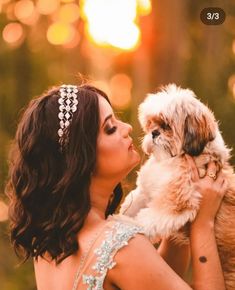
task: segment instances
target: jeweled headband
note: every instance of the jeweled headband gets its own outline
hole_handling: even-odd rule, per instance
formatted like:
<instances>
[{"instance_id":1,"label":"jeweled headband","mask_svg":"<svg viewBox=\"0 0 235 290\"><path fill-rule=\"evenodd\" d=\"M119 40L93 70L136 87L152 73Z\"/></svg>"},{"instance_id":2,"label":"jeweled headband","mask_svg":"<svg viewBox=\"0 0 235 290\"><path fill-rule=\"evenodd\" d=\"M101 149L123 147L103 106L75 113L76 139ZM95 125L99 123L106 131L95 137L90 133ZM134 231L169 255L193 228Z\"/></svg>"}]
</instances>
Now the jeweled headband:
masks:
<instances>
[{"instance_id":1,"label":"jeweled headband","mask_svg":"<svg viewBox=\"0 0 235 290\"><path fill-rule=\"evenodd\" d=\"M58 115L59 119L60 128L58 131L60 148L62 151L64 147L68 144L69 139L68 128L72 121L73 114L77 109L78 99L77 95L78 91L77 86L73 85L65 85L65 84L61 86L59 91L60 97L58 100L59 106L59 111L60 111Z\"/></svg>"}]
</instances>

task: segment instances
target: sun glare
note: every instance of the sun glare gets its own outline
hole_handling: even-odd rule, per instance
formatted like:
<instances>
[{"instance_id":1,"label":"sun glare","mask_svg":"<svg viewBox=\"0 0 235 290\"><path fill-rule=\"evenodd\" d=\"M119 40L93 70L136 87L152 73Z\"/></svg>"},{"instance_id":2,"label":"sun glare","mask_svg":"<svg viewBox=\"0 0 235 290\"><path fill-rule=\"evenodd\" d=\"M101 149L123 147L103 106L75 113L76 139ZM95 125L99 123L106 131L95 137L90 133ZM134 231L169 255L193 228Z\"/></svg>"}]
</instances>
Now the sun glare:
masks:
<instances>
[{"instance_id":1,"label":"sun glare","mask_svg":"<svg viewBox=\"0 0 235 290\"><path fill-rule=\"evenodd\" d=\"M140 15L149 15L147 14L151 13L152 8L151 3L151 1L149 0L137 0L137 5L138 11Z\"/></svg>"},{"instance_id":2,"label":"sun glare","mask_svg":"<svg viewBox=\"0 0 235 290\"><path fill-rule=\"evenodd\" d=\"M140 16L145 16L151 12L151 0L82 0L78 1L70 0L20 0L16 1L10 0L0 0L0 11L6 14L8 21L14 22L18 22L21 27L16 25L16 32L11 31L12 39L16 39L21 28L28 34L28 28L24 29L25 25L36 27L36 24L40 25L45 18L43 28L46 25L47 40L54 45L61 45L67 47L74 47L78 44L80 37L80 31L76 32L76 37L71 36L75 34L75 30L84 27L84 32L88 40L93 43L100 46L109 47L120 50L134 50L139 46L141 39L141 32L139 24L139 20ZM8 43L12 43L15 41L8 41L8 35L4 40ZM84 25L80 25L80 21Z\"/></svg>"},{"instance_id":3,"label":"sun glare","mask_svg":"<svg viewBox=\"0 0 235 290\"><path fill-rule=\"evenodd\" d=\"M136 0L128 0L130 1L122 0L117 1L115 0L84 0L82 5L83 9L83 16L86 21L86 31L90 40L100 45L110 45L114 47L126 50L131 50L137 47L140 41L140 30L137 24L137 4Z\"/></svg>"}]
</instances>

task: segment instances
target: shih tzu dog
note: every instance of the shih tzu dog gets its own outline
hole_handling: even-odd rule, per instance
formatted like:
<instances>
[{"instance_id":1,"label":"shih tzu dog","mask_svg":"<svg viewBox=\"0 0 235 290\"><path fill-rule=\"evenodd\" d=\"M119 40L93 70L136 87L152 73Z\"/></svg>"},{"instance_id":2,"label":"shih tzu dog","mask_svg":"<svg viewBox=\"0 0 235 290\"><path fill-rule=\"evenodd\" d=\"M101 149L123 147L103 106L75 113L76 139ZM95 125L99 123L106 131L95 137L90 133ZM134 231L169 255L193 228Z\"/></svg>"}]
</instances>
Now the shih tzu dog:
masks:
<instances>
[{"instance_id":1,"label":"shih tzu dog","mask_svg":"<svg viewBox=\"0 0 235 290\"><path fill-rule=\"evenodd\" d=\"M229 165L230 151L226 146L219 131L217 123L211 110L199 101L190 89L182 89L171 83L156 94L149 94L139 108L139 120L145 133L142 145L143 151L150 156L138 173L137 186L126 198L121 207L120 213L133 217L136 221L144 227L146 233L153 242L158 238L167 237L174 238L176 242L185 243L188 239L180 229L189 222L194 220L200 205L201 194L195 189L191 178L192 174L185 157L185 153L193 156L201 178L206 174L207 163L214 160L219 169L223 171L228 182L228 189L224 197L216 218L215 228L217 243L226 281L227 290L235 290L235 176L232 166ZM210 178L216 178L216 173L211 173Z\"/></svg>"}]
</instances>

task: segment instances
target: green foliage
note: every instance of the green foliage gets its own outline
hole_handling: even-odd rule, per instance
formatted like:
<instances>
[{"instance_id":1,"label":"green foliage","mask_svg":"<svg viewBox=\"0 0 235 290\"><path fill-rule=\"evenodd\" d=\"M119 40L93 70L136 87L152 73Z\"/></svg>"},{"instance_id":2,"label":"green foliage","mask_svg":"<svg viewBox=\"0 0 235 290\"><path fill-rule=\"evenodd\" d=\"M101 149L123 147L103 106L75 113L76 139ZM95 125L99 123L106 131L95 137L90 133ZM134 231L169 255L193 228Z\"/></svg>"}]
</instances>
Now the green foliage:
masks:
<instances>
[{"instance_id":1,"label":"green foliage","mask_svg":"<svg viewBox=\"0 0 235 290\"><path fill-rule=\"evenodd\" d=\"M9 239L7 227L7 223L0 223L0 258L1 256L0 263L0 272L1 290L36 290L35 280L34 278L32 261L28 261L24 264L20 264L20 260L16 256L13 249L10 244Z\"/></svg>"}]
</instances>

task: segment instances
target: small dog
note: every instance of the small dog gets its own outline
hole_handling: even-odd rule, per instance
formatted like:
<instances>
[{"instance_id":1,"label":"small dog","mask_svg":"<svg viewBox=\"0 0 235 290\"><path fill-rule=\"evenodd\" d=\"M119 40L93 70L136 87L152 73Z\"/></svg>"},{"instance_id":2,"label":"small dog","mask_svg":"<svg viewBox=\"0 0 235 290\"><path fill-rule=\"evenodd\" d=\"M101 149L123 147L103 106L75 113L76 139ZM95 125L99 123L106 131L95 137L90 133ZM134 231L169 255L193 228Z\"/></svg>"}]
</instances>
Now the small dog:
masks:
<instances>
[{"instance_id":1,"label":"small dog","mask_svg":"<svg viewBox=\"0 0 235 290\"><path fill-rule=\"evenodd\" d=\"M219 169L223 171L228 182L228 188L216 218L215 229L218 248L228 290L235 290L235 176L232 166L229 165L230 151L225 145L214 116L210 109L199 101L190 89L181 89L172 83L155 94L149 94L139 108L139 120L145 133L142 145L143 151L150 156L138 173L137 186L126 198L120 209L120 213L133 217L137 222L143 226L151 241L156 242L158 238L169 237L180 243L186 243L188 239L180 229L189 222L194 220L200 206L201 195L194 187L191 177L192 173L185 158L185 153L193 156L201 178L205 175L208 162L215 161Z\"/></svg>"}]
</instances>

